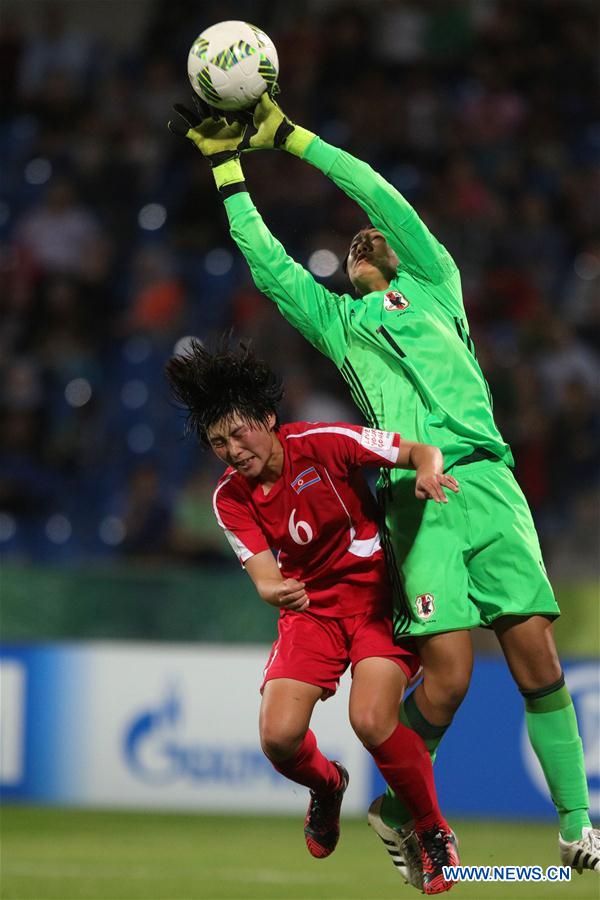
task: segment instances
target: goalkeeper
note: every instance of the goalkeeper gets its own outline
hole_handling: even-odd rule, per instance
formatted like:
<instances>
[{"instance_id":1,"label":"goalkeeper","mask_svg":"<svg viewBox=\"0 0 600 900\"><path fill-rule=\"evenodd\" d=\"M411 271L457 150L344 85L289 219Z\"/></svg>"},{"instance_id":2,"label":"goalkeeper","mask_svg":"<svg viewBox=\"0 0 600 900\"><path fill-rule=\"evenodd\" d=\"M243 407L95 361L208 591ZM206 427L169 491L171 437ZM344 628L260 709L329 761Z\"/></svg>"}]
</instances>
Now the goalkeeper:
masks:
<instances>
[{"instance_id":1,"label":"goalkeeper","mask_svg":"<svg viewBox=\"0 0 600 900\"><path fill-rule=\"evenodd\" d=\"M473 658L470 630L481 625L494 629L514 679L524 699L529 738L542 767L559 816L559 854L564 865L600 870L600 831L591 828L583 751L573 704L566 686L554 642L552 620L560 614L546 573L529 507L512 473L513 456L494 423L490 393L475 354L462 300L459 271L449 253L441 246L402 195L368 165L289 121L269 95L264 93L251 116L229 122L201 104L198 115L178 105L171 130L192 140L209 162L228 215L231 234L246 259L257 287L276 303L283 316L336 365L370 427L402 433L409 440L440 446L449 473L459 474L463 492L451 496L443 514L437 504L421 505L414 498L414 475L397 469L382 472L377 491L385 513L384 545L395 592L395 635L416 638L425 678L403 705L404 721L424 739L433 755L469 687ZM333 294L290 258L265 225L248 192L241 167L241 154L247 150L276 148L288 152L319 169L364 210L369 222L352 240L345 266L357 296ZM402 841L410 829L409 814L389 791L372 804L369 819L379 836L401 853Z\"/></svg>"}]
</instances>

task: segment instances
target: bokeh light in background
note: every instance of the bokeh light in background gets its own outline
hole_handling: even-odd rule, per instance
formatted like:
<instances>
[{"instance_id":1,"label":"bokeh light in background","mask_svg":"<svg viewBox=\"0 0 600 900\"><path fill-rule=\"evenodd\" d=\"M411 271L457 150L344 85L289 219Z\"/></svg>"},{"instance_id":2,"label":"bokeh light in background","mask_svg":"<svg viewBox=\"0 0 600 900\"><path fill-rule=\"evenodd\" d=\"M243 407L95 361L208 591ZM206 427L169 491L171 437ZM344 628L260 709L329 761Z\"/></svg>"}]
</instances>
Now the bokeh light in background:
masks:
<instances>
[{"instance_id":1,"label":"bokeh light in background","mask_svg":"<svg viewBox=\"0 0 600 900\"><path fill-rule=\"evenodd\" d=\"M321 249L313 252L308 259L308 268L314 275L325 278L333 275L339 267L339 261L336 255L331 251L327 249Z\"/></svg>"},{"instance_id":2,"label":"bokeh light in background","mask_svg":"<svg viewBox=\"0 0 600 900\"><path fill-rule=\"evenodd\" d=\"M32 185L41 185L46 183L50 178L52 174L52 165L47 159L39 158L31 161L25 166L25 180Z\"/></svg>"},{"instance_id":3,"label":"bokeh light in background","mask_svg":"<svg viewBox=\"0 0 600 900\"><path fill-rule=\"evenodd\" d=\"M92 396L92 389L90 383L84 378L77 378L70 381L65 388L65 398L70 406L78 408L83 406L88 403Z\"/></svg>"},{"instance_id":4,"label":"bokeh light in background","mask_svg":"<svg viewBox=\"0 0 600 900\"><path fill-rule=\"evenodd\" d=\"M217 277L222 276L229 272L233 265L233 256L231 251L220 248L216 248L208 252L205 258L204 263L206 270L209 274Z\"/></svg>"},{"instance_id":5,"label":"bokeh light in background","mask_svg":"<svg viewBox=\"0 0 600 900\"><path fill-rule=\"evenodd\" d=\"M155 231L161 228L165 223L167 218L167 214L163 205L155 203L144 205L140 211L138 217L138 223L143 230L150 231Z\"/></svg>"}]
</instances>

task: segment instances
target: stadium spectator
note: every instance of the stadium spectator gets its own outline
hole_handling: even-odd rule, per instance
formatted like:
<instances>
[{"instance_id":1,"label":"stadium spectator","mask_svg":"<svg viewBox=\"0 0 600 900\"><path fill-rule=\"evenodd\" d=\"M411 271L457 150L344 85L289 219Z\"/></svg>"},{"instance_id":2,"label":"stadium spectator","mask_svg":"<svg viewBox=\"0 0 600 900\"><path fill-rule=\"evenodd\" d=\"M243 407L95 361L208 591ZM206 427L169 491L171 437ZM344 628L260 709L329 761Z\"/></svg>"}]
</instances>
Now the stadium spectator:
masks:
<instances>
[{"instance_id":1,"label":"stadium spectator","mask_svg":"<svg viewBox=\"0 0 600 900\"><path fill-rule=\"evenodd\" d=\"M30 252L34 261L43 272L68 274L84 277L94 271L99 256L103 250L101 230L93 213L78 201L73 183L65 178L57 178L51 182L46 195L41 203L25 214L17 226L15 236L16 242Z\"/></svg>"},{"instance_id":2,"label":"stadium spectator","mask_svg":"<svg viewBox=\"0 0 600 900\"><path fill-rule=\"evenodd\" d=\"M223 541L222 531L215 518L213 509L214 477L212 471L202 466L196 470L176 494L173 503L170 539L170 546L176 557L192 562L227 564L231 563L231 555Z\"/></svg>"},{"instance_id":3,"label":"stadium spectator","mask_svg":"<svg viewBox=\"0 0 600 900\"><path fill-rule=\"evenodd\" d=\"M123 505L123 521L125 528L125 538L121 545L121 551L126 555L133 558L160 558L168 555L171 518L171 507L162 495L158 470L155 464L149 460L134 467L129 476L126 494Z\"/></svg>"}]
</instances>

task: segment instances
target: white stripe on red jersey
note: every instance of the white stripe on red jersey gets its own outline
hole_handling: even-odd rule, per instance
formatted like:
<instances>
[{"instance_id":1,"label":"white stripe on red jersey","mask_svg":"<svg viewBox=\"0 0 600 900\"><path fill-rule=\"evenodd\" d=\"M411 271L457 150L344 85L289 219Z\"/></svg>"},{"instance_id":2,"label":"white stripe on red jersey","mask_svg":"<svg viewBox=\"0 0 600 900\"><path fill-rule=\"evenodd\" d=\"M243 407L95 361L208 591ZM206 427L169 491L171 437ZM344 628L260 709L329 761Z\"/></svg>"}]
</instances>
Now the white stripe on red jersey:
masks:
<instances>
[{"instance_id":1,"label":"white stripe on red jersey","mask_svg":"<svg viewBox=\"0 0 600 900\"><path fill-rule=\"evenodd\" d=\"M395 433L364 427L360 427L360 433L347 427L329 425L315 428L311 428L299 433L286 435L286 439L303 437L313 434L342 434L360 443L364 447L372 450L384 459L396 464L399 452L399 445L394 446L394 441Z\"/></svg>"},{"instance_id":2,"label":"white stripe on red jersey","mask_svg":"<svg viewBox=\"0 0 600 900\"><path fill-rule=\"evenodd\" d=\"M378 533L372 538L364 540L353 539L348 549L348 552L360 557L367 558L374 556L381 548L380 537Z\"/></svg>"},{"instance_id":3,"label":"white stripe on red jersey","mask_svg":"<svg viewBox=\"0 0 600 900\"><path fill-rule=\"evenodd\" d=\"M213 509L218 522L225 534L230 545L242 563L248 559L255 555L232 531L228 530L219 513L217 502L218 493L228 483L235 473L234 471L230 475L225 477L218 485L213 495Z\"/></svg>"}]
</instances>

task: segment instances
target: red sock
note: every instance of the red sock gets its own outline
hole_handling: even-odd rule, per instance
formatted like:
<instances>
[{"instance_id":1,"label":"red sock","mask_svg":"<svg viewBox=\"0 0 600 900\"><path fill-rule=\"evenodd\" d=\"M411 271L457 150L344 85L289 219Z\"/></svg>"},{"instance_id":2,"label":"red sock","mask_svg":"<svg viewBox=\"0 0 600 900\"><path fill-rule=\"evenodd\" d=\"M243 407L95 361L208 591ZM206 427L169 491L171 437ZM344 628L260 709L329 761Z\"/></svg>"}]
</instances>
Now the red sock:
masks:
<instances>
[{"instance_id":1,"label":"red sock","mask_svg":"<svg viewBox=\"0 0 600 900\"><path fill-rule=\"evenodd\" d=\"M338 769L319 751L314 733L308 730L296 754L288 760L276 762L270 760L275 769L289 779L295 782L305 786L318 793L332 793L340 786L340 775Z\"/></svg>"},{"instance_id":2,"label":"red sock","mask_svg":"<svg viewBox=\"0 0 600 900\"><path fill-rule=\"evenodd\" d=\"M380 771L386 782L406 805L412 813L417 831L424 831L438 823L445 823L438 805L431 759L423 739L413 731L400 723L389 738L380 745L370 751Z\"/></svg>"}]
</instances>

